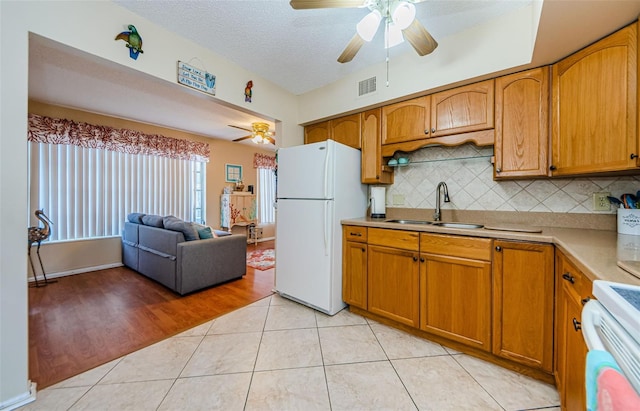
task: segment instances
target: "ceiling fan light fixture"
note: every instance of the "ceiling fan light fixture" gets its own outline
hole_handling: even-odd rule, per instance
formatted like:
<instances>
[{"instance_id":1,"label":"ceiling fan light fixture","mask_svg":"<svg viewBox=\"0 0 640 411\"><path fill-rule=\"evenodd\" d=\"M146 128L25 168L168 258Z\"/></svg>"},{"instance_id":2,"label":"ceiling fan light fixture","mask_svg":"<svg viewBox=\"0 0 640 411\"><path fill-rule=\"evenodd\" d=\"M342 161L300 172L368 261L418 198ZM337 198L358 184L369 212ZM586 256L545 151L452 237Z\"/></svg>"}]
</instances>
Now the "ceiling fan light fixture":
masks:
<instances>
[{"instance_id":1,"label":"ceiling fan light fixture","mask_svg":"<svg viewBox=\"0 0 640 411\"><path fill-rule=\"evenodd\" d=\"M416 10L414 4L403 1L397 4L392 14L392 19L393 23L397 26L399 30L403 30L407 28L412 23L415 18L416 14Z\"/></svg>"},{"instance_id":2,"label":"ceiling fan light fixture","mask_svg":"<svg viewBox=\"0 0 640 411\"><path fill-rule=\"evenodd\" d=\"M387 25L387 30L385 30L385 48L390 48L400 44L404 42L404 38L401 29L395 24L391 22Z\"/></svg>"},{"instance_id":3,"label":"ceiling fan light fixture","mask_svg":"<svg viewBox=\"0 0 640 411\"><path fill-rule=\"evenodd\" d=\"M356 26L357 33L362 39L368 42L372 40L376 33L382 18L380 11L376 10L373 10L363 18L360 21Z\"/></svg>"}]
</instances>

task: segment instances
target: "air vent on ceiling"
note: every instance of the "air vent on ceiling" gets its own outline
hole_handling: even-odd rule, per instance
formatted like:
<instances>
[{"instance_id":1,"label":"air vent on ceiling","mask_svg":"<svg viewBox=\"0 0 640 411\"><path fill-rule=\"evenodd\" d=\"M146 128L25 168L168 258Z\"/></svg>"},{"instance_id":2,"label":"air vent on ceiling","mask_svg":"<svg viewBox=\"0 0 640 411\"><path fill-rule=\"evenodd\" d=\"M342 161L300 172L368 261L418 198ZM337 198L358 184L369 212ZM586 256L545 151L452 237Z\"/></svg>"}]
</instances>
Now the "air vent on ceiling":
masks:
<instances>
[{"instance_id":1,"label":"air vent on ceiling","mask_svg":"<svg viewBox=\"0 0 640 411\"><path fill-rule=\"evenodd\" d=\"M376 90L376 76L369 78L358 82L358 95L359 97L368 94L374 93Z\"/></svg>"}]
</instances>

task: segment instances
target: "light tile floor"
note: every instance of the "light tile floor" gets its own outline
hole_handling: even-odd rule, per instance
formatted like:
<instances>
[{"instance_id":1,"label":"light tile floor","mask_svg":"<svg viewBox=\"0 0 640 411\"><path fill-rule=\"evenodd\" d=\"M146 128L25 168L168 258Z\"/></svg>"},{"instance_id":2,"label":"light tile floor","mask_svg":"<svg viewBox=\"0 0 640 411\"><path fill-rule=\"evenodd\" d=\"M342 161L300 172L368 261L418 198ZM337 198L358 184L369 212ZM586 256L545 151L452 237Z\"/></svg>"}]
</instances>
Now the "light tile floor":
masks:
<instances>
[{"instance_id":1,"label":"light tile floor","mask_svg":"<svg viewBox=\"0 0 640 411\"><path fill-rule=\"evenodd\" d=\"M345 310L332 317L274 295L236 311L38 392L36 401L20 410L332 410L528 410L532 409L559 410L559 397L554 387L353 314Z\"/></svg>"}]
</instances>

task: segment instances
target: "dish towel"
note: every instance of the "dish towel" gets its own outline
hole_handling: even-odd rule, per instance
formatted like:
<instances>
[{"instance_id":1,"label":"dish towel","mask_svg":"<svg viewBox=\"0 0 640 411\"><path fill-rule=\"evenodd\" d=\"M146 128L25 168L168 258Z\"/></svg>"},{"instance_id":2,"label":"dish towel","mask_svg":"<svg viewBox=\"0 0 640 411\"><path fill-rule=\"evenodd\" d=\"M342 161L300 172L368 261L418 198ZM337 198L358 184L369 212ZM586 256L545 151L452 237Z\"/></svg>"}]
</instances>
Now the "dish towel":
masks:
<instances>
[{"instance_id":1,"label":"dish towel","mask_svg":"<svg viewBox=\"0 0 640 411\"><path fill-rule=\"evenodd\" d=\"M640 410L640 397L623 374L615 360L611 354L605 351L597 350L592 350L587 353L586 376L587 407L588 411L621 411Z\"/></svg>"}]
</instances>

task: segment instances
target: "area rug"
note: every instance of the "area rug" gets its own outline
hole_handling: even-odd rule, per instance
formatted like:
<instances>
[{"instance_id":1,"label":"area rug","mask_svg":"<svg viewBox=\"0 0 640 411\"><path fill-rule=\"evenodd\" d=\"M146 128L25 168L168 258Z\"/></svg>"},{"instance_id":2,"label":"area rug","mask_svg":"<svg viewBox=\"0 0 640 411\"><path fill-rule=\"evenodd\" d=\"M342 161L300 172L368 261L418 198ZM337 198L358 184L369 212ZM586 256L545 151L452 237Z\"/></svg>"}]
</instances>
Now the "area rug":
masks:
<instances>
[{"instance_id":1,"label":"area rug","mask_svg":"<svg viewBox=\"0 0 640 411\"><path fill-rule=\"evenodd\" d=\"M275 266L275 254L274 249L266 249L262 250L249 251L247 254L247 265L256 269L261 270L267 270Z\"/></svg>"}]
</instances>

